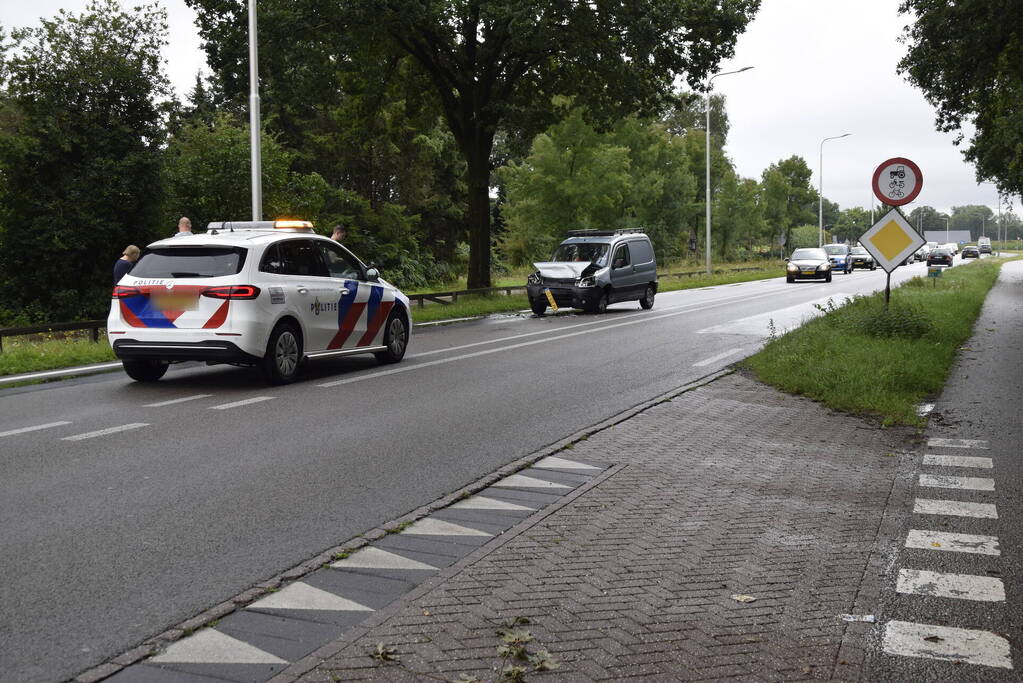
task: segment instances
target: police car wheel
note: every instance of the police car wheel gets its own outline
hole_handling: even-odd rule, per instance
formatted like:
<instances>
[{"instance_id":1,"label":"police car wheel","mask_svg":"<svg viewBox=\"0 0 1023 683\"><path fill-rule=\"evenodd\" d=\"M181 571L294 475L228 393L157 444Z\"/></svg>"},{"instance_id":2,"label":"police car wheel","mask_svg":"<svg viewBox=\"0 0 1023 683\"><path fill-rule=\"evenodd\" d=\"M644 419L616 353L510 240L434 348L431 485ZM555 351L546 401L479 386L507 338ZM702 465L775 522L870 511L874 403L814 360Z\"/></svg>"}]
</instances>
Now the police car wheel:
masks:
<instances>
[{"instance_id":1,"label":"police car wheel","mask_svg":"<svg viewBox=\"0 0 1023 683\"><path fill-rule=\"evenodd\" d=\"M533 313L537 315L543 315L545 312L547 307L547 303L539 299L534 299L530 301L530 306Z\"/></svg>"},{"instance_id":2,"label":"police car wheel","mask_svg":"<svg viewBox=\"0 0 1023 683\"><path fill-rule=\"evenodd\" d=\"M655 292L652 286L648 285L645 290L644 295L639 301L641 308L649 310L654 306Z\"/></svg>"},{"instance_id":3,"label":"police car wheel","mask_svg":"<svg viewBox=\"0 0 1023 683\"><path fill-rule=\"evenodd\" d=\"M275 384L284 384L293 381L297 375L303 357L301 340L299 334L291 324L283 323L275 327L270 336L262 364L262 371L268 382Z\"/></svg>"},{"instance_id":4,"label":"police car wheel","mask_svg":"<svg viewBox=\"0 0 1023 683\"><path fill-rule=\"evenodd\" d=\"M157 381L163 377L167 370L168 364L157 361L149 360L125 360L121 362L127 375L133 379L140 382L153 382Z\"/></svg>"},{"instance_id":5,"label":"police car wheel","mask_svg":"<svg viewBox=\"0 0 1023 683\"><path fill-rule=\"evenodd\" d=\"M392 312L389 316L385 328L384 343L386 350L374 354L378 361L382 363L396 363L402 360L407 347L408 333L404 317L400 313Z\"/></svg>"}]
</instances>

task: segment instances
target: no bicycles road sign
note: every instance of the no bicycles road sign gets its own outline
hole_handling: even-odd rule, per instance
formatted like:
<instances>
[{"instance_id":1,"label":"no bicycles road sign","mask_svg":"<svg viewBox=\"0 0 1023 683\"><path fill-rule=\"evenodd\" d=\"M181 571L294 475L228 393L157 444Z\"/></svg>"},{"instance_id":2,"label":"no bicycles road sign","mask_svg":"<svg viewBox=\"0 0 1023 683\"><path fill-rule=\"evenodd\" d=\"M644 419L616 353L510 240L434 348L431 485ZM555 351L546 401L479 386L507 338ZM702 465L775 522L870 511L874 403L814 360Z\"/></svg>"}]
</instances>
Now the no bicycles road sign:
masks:
<instances>
[{"instance_id":1,"label":"no bicycles road sign","mask_svg":"<svg viewBox=\"0 0 1023 683\"><path fill-rule=\"evenodd\" d=\"M908 159L900 157L895 157L882 162L873 173L872 188L875 195L881 202L893 206L901 206L914 200L922 190L923 177L919 167L915 163Z\"/></svg>"}]
</instances>

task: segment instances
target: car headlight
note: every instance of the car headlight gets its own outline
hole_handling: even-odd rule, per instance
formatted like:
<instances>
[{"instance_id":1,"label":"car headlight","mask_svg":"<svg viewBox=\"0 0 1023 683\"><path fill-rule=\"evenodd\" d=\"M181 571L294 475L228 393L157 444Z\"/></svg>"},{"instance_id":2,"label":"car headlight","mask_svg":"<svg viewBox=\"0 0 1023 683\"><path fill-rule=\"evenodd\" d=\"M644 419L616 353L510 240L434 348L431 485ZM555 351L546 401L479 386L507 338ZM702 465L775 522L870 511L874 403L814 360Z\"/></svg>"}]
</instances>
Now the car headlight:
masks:
<instances>
[{"instance_id":1,"label":"car headlight","mask_svg":"<svg viewBox=\"0 0 1023 683\"><path fill-rule=\"evenodd\" d=\"M798 266L794 265L796 264L789 263L787 267L787 271L791 272L795 272L799 270Z\"/></svg>"},{"instance_id":2,"label":"car headlight","mask_svg":"<svg viewBox=\"0 0 1023 683\"><path fill-rule=\"evenodd\" d=\"M831 265L830 263L826 263L821 265L818 269L821 270L830 270Z\"/></svg>"},{"instance_id":3,"label":"car headlight","mask_svg":"<svg viewBox=\"0 0 1023 683\"><path fill-rule=\"evenodd\" d=\"M527 276L527 284L531 284L536 285L542 284L542 278L539 271L535 271Z\"/></svg>"},{"instance_id":4,"label":"car headlight","mask_svg":"<svg viewBox=\"0 0 1023 683\"><path fill-rule=\"evenodd\" d=\"M594 276L580 278L577 282L577 286L582 287L592 287L596 286L596 280Z\"/></svg>"}]
</instances>

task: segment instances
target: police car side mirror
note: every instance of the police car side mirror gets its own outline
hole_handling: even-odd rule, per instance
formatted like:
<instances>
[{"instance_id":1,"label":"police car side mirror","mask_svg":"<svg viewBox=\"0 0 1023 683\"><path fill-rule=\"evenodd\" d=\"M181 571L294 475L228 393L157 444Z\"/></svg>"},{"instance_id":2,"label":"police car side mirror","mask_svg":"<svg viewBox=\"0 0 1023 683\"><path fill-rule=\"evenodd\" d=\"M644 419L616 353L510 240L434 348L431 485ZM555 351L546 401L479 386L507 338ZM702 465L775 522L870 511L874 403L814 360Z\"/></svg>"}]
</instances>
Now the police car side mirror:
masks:
<instances>
[{"instance_id":1,"label":"police car side mirror","mask_svg":"<svg viewBox=\"0 0 1023 683\"><path fill-rule=\"evenodd\" d=\"M372 282L377 282L379 279L379 271L375 268L370 267L366 272L366 280Z\"/></svg>"}]
</instances>

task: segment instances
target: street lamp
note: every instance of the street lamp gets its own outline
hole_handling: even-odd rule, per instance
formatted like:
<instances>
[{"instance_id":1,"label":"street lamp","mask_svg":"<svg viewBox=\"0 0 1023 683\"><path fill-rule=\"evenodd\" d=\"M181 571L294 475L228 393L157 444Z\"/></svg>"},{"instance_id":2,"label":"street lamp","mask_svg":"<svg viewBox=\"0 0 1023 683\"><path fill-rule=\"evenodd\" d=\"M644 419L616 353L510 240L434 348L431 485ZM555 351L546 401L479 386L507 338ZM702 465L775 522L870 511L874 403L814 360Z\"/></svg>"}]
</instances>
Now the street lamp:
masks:
<instances>
[{"instance_id":1,"label":"street lamp","mask_svg":"<svg viewBox=\"0 0 1023 683\"><path fill-rule=\"evenodd\" d=\"M820 142L819 173L819 247L823 246L823 189L823 143L829 140L838 139L850 136L852 133L846 133L839 136L826 137Z\"/></svg>"},{"instance_id":2,"label":"street lamp","mask_svg":"<svg viewBox=\"0 0 1023 683\"><path fill-rule=\"evenodd\" d=\"M946 223L946 244L949 243L949 217L945 217L944 219Z\"/></svg>"},{"instance_id":3,"label":"street lamp","mask_svg":"<svg viewBox=\"0 0 1023 683\"><path fill-rule=\"evenodd\" d=\"M710 174L710 96L713 80L720 76L735 74L750 70L755 67L749 66L737 70L718 73L710 77L707 84L706 109L706 171L705 175L706 231L706 270L708 275L712 275L711 254L711 197Z\"/></svg>"},{"instance_id":4,"label":"street lamp","mask_svg":"<svg viewBox=\"0 0 1023 683\"><path fill-rule=\"evenodd\" d=\"M260 101L258 90L257 18L255 0L248 0L249 38L250 110L249 114L250 124L251 184L251 198L252 220L258 221L262 219L261 155L260 114Z\"/></svg>"}]
</instances>

